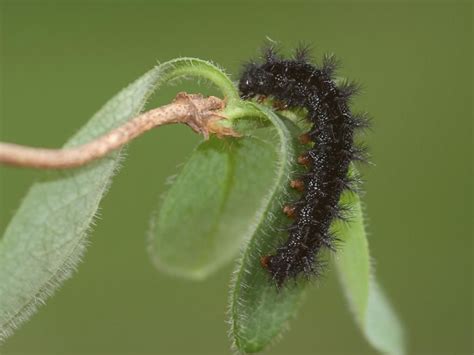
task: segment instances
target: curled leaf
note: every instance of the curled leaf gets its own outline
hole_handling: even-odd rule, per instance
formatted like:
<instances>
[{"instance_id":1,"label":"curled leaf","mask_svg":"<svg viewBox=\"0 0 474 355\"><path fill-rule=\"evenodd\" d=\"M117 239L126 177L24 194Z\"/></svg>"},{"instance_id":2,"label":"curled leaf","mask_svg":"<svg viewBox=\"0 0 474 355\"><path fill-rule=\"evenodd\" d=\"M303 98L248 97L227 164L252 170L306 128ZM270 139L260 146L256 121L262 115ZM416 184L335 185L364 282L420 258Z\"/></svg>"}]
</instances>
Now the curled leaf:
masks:
<instances>
[{"instance_id":1,"label":"curled leaf","mask_svg":"<svg viewBox=\"0 0 474 355\"><path fill-rule=\"evenodd\" d=\"M233 259L238 251L243 240L253 233L253 221L258 215L269 184L272 180L276 153L272 144L255 135L240 138L221 140L213 138L200 144L194 152L166 194L157 213L152 217L149 238L149 251L156 266L161 270L187 278L202 279L227 262Z\"/></svg>"},{"instance_id":2,"label":"curled leaf","mask_svg":"<svg viewBox=\"0 0 474 355\"><path fill-rule=\"evenodd\" d=\"M294 168L297 154L298 145L296 139L300 131L294 124L287 120L283 121L269 110L261 108L262 112L273 125L267 129L273 132L273 141L278 152L273 181L265 199L266 203L265 211L257 221L257 227L253 236L244 244L231 284L231 289L229 303L229 322L231 326L229 334L235 348L243 352L256 352L262 350L286 328L287 321L294 316L301 301L306 282L301 280L294 283L288 283L283 289L278 289L260 263L261 256L273 251L287 232L277 228L286 224L282 208L282 202L294 193L289 187L289 181L296 172Z\"/></svg>"}]
</instances>

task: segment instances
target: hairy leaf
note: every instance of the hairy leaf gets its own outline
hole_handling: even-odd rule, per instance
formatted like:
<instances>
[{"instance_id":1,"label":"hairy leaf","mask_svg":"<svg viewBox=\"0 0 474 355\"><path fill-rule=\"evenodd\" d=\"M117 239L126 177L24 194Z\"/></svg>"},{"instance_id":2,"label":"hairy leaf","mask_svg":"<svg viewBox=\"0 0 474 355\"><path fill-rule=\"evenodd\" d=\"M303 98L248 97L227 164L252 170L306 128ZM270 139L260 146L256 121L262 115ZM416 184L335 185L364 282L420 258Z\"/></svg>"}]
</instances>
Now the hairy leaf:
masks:
<instances>
[{"instance_id":1,"label":"hairy leaf","mask_svg":"<svg viewBox=\"0 0 474 355\"><path fill-rule=\"evenodd\" d=\"M370 258L361 205L359 197L354 194L347 194L342 197L343 203L352 206L352 217L350 221L345 223L339 223L335 226L341 239L341 246L335 258L339 277L343 286L344 292L357 323L366 338L372 346L383 353L397 355L405 354L405 347L402 327L389 303L371 272Z\"/></svg>"},{"instance_id":2,"label":"hairy leaf","mask_svg":"<svg viewBox=\"0 0 474 355\"><path fill-rule=\"evenodd\" d=\"M274 176L276 153L274 145L263 138L258 129L252 135L241 138L224 140L212 139L199 145L167 193L157 214L152 219L149 248L153 260L159 269L188 278L202 279L223 264L234 258L244 240L254 232L253 222L259 214L270 183Z\"/></svg>"},{"instance_id":3,"label":"hairy leaf","mask_svg":"<svg viewBox=\"0 0 474 355\"><path fill-rule=\"evenodd\" d=\"M261 109L274 126L268 129L274 130L274 143L278 150L277 163L277 168L274 172L274 179L266 198L266 208L257 221L257 228L253 236L246 243L242 251L231 285L229 308L229 321L231 325L230 336L235 348L244 352L256 352L261 350L283 331L289 319L295 314L302 297L307 282L289 283L283 288L278 290L266 271L260 266L260 257L272 251L286 234L283 230L278 228L287 224L286 216L282 213L282 203L295 193L289 189L289 181L295 173L295 159L299 145L294 141L300 130L287 120L283 121L270 111Z\"/></svg>"},{"instance_id":4,"label":"hairy leaf","mask_svg":"<svg viewBox=\"0 0 474 355\"><path fill-rule=\"evenodd\" d=\"M99 203L111 181L120 161L120 152L114 152L108 156L83 168L52 174L42 182L35 184L28 192L17 212L6 229L4 237L0 242L0 343L35 311L74 270L86 246L86 237L98 208ZM125 122L139 113L143 108L147 99L158 85L177 78L189 76L198 76L214 82L223 92L231 103L239 99L232 83L225 74L212 64L198 59L183 58L167 62L154 68L114 97L73 137L66 143L66 147L77 146L103 134Z\"/></svg>"}]
</instances>

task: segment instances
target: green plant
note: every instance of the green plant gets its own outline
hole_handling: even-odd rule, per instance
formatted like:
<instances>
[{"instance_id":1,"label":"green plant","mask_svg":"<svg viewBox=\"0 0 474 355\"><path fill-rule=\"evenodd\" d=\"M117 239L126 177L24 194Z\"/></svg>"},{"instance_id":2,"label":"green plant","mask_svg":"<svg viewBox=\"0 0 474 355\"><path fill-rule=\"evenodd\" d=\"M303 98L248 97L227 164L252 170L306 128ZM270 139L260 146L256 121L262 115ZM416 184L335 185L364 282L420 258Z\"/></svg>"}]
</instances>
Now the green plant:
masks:
<instances>
[{"instance_id":1,"label":"green plant","mask_svg":"<svg viewBox=\"0 0 474 355\"><path fill-rule=\"evenodd\" d=\"M295 139L302 131L298 112L279 114L260 104L241 100L231 80L220 69L208 62L191 58L181 58L161 64L147 73L110 100L64 147L72 147L86 143L125 123L141 111L147 99L160 85L185 77L194 77L208 80L220 89L227 102L225 109L219 114L227 118L219 123L225 128L239 133L240 137L211 138L200 143L166 195L159 209L152 215L148 240L150 255L158 269L191 279L202 279L240 254L232 281L229 304L230 337L235 348L242 352L257 352L264 348L283 331L289 319L294 316L308 283L301 280L278 290L259 265L261 250L272 247L277 239L270 227L281 214L279 201L286 193L292 173L291 161L296 157L298 148ZM104 158L78 169L54 173L31 188L9 225L0 244L0 341L4 340L36 310L75 269L85 249L89 232L99 205L122 159L118 150ZM404 354L404 342L401 326L376 282L371 268L368 247L359 197L353 194L346 194L342 197L355 213L349 222L334 224L343 240L334 261L345 294L357 324L368 341L382 353Z\"/></svg>"}]
</instances>

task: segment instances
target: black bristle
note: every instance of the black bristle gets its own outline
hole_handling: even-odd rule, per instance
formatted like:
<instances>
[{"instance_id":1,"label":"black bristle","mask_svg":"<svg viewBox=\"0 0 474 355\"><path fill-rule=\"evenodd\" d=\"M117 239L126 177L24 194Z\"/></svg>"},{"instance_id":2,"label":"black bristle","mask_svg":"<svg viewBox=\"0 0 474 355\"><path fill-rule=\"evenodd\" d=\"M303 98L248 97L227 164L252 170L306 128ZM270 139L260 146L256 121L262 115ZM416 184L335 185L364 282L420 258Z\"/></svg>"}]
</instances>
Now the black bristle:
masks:
<instances>
[{"instance_id":1,"label":"black bristle","mask_svg":"<svg viewBox=\"0 0 474 355\"><path fill-rule=\"evenodd\" d=\"M267 63L272 63L280 60L279 51L275 44L270 44L266 46L265 46L262 51L263 57Z\"/></svg>"},{"instance_id":2,"label":"black bristle","mask_svg":"<svg viewBox=\"0 0 474 355\"><path fill-rule=\"evenodd\" d=\"M308 44L304 43L300 43L296 49L295 50L294 57L295 61L299 62L304 63L311 61L311 46Z\"/></svg>"},{"instance_id":3,"label":"black bristle","mask_svg":"<svg viewBox=\"0 0 474 355\"><path fill-rule=\"evenodd\" d=\"M368 147L359 145L354 145L347 151L348 157L349 157L351 161L363 162L367 162L368 160Z\"/></svg>"},{"instance_id":4,"label":"black bristle","mask_svg":"<svg viewBox=\"0 0 474 355\"><path fill-rule=\"evenodd\" d=\"M350 192L355 193L357 194L361 192L360 187L362 184L359 178L355 176L347 176L341 179L338 178L336 181L337 185L338 183L342 189L342 190L346 190Z\"/></svg>"},{"instance_id":5,"label":"black bristle","mask_svg":"<svg viewBox=\"0 0 474 355\"><path fill-rule=\"evenodd\" d=\"M293 59L281 59L273 45L266 48L263 56L264 62L247 64L239 83L239 90L243 98L270 96L278 103L278 107L302 108L307 110L307 119L312 125L306 136L310 139L305 157L309 160L306 165L308 170L297 178L304 184L299 200L291 202L291 206L295 207L294 222L284 229L288 232L288 237L274 253L263 257L265 265L279 288L289 279L294 279L301 275L308 277L315 274L320 275L323 263L319 255L323 249L335 250L339 239L330 233L331 222L338 219L344 221L350 218L350 208L339 203L342 192L349 190L357 193L359 177L349 173L349 167L352 161L366 161L366 151L364 147L355 144L354 137L356 130L367 127L369 122L366 115L353 115L349 110L349 99L359 91L360 86L354 82L346 81L337 86L332 77L340 64L332 54L324 57L320 68L309 63L309 47L302 45L297 48Z\"/></svg>"},{"instance_id":6,"label":"black bristle","mask_svg":"<svg viewBox=\"0 0 474 355\"><path fill-rule=\"evenodd\" d=\"M336 252L340 241L340 239L336 237L333 233L329 232L322 238L322 242L324 246L328 249L333 252Z\"/></svg>"},{"instance_id":7,"label":"black bristle","mask_svg":"<svg viewBox=\"0 0 474 355\"><path fill-rule=\"evenodd\" d=\"M349 81L345 80L339 85L338 90L338 97L340 98L347 99L353 96L358 94L362 90L361 86L358 82L354 81Z\"/></svg>"},{"instance_id":8,"label":"black bristle","mask_svg":"<svg viewBox=\"0 0 474 355\"><path fill-rule=\"evenodd\" d=\"M339 203L333 213L332 218L346 222L350 219L351 215L351 210L350 206L344 205Z\"/></svg>"},{"instance_id":9,"label":"black bristle","mask_svg":"<svg viewBox=\"0 0 474 355\"><path fill-rule=\"evenodd\" d=\"M323 72L330 77L332 77L335 73L338 68L339 68L340 64L339 60L332 54L327 54L323 56L322 69Z\"/></svg>"},{"instance_id":10,"label":"black bristle","mask_svg":"<svg viewBox=\"0 0 474 355\"><path fill-rule=\"evenodd\" d=\"M371 127L371 120L372 120L368 113L364 112L362 113L353 114L352 116L349 120L349 124L351 124L354 128L363 130L367 129Z\"/></svg>"}]
</instances>

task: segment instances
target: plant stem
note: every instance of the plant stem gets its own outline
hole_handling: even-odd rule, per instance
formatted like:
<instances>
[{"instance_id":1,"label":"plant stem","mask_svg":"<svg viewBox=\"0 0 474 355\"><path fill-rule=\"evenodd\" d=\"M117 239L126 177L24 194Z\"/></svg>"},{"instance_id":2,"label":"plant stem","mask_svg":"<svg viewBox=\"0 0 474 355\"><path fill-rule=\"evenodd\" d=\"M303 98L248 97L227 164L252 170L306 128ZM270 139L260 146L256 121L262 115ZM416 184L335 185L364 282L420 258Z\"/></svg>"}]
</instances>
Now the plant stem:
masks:
<instances>
[{"instance_id":1,"label":"plant stem","mask_svg":"<svg viewBox=\"0 0 474 355\"><path fill-rule=\"evenodd\" d=\"M172 103L146 112L139 115L117 128L104 135L99 137L92 141L83 145L71 148L59 149L38 148L0 142L0 164L43 169L64 169L78 167L100 158L119 148L152 128L166 124L177 123L185 123L197 133L203 134L206 140L211 132L221 136L237 136L236 132L229 128L224 127L215 123L225 117L217 113L226 107L226 102L214 96L204 97L199 94L189 94L182 92L177 94Z\"/></svg>"}]
</instances>

